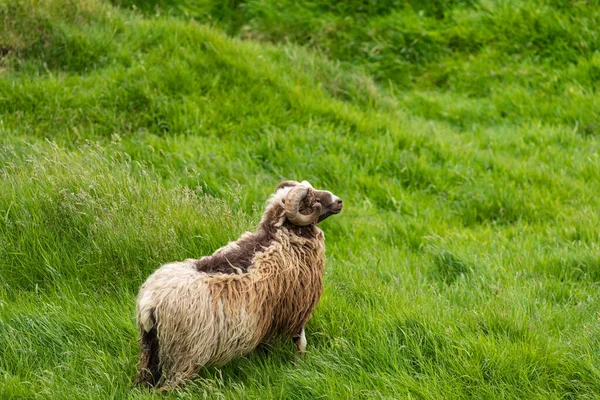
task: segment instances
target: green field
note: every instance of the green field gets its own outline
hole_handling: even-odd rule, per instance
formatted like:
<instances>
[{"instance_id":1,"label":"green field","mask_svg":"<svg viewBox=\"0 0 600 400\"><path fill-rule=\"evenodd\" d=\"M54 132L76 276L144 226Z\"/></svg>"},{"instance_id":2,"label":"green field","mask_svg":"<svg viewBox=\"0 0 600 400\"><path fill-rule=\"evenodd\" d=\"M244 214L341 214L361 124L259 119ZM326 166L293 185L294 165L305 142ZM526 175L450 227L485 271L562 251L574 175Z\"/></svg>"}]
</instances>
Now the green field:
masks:
<instances>
[{"instance_id":1,"label":"green field","mask_svg":"<svg viewBox=\"0 0 600 400\"><path fill-rule=\"evenodd\" d=\"M589 399L600 398L600 6L596 0L402 0L294 1L124 0L0 0L0 399L139 399L143 398L314 399ZM187 386L165 394L132 387L138 354L134 296L143 280L162 263L205 255L257 225L266 199L283 179L309 180L315 187L330 190L345 200L345 212L322 223L327 249L325 292L307 328L308 354L295 365L293 344L278 343L268 352L255 352L222 368L205 368Z\"/></svg>"}]
</instances>

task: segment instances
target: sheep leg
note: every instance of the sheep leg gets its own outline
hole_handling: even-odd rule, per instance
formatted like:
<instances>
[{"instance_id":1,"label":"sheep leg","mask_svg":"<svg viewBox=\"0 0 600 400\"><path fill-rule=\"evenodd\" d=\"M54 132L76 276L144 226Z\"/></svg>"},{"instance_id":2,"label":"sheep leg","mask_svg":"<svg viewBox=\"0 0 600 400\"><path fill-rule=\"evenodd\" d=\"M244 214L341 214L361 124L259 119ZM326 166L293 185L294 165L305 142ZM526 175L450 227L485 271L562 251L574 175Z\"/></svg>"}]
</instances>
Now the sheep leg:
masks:
<instances>
[{"instance_id":1,"label":"sheep leg","mask_svg":"<svg viewBox=\"0 0 600 400\"><path fill-rule=\"evenodd\" d=\"M151 380L150 373L147 367L149 359L149 353L143 349L142 349L141 353L139 370L138 371L137 377L134 382L135 386L144 384L145 385L152 386L149 381Z\"/></svg>"},{"instance_id":2,"label":"sheep leg","mask_svg":"<svg viewBox=\"0 0 600 400\"><path fill-rule=\"evenodd\" d=\"M158 387L158 391L164 392L168 392L176 389L183 386L185 382L185 380L190 378L193 374L189 374L191 375L179 376L175 378L165 380L164 384L159 388Z\"/></svg>"},{"instance_id":3,"label":"sheep leg","mask_svg":"<svg viewBox=\"0 0 600 400\"><path fill-rule=\"evenodd\" d=\"M143 384L151 387L157 385L161 377L162 372L159 363L158 349L159 345L155 327L148 332L142 330L141 335L141 348L139 369L138 376L134 384L137 385Z\"/></svg>"},{"instance_id":4,"label":"sheep leg","mask_svg":"<svg viewBox=\"0 0 600 400\"><path fill-rule=\"evenodd\" d=\"M260 354L264 355L268 355L271 351L272 347L271 343L264 341L260 343L259 343L256 348L255 351Z\"/></svg>"},{"instance_id":5,"label":"sheep leg","mask_svg":"<svg viewBox=\"0 0 600 400\"><path fill-rule=\"evenodd\" d=\"M171 348L172 353L183 355L175 362L168 365L164 374L164 381L160 389L162 391L170 391L182 386L199 371L200 365L188 358L183 358L183 356L188 351L181 348L175 350Z\"/></svg>"},{"instance_id":6,"label":"sheep leg","mask_svg":"<svg viewBox=\"0 0 600 400\"><path fill-rule=\"evenodd\" d=\"M294 342L296 345L297 353L300 354L304 354L306 350L307 341L306 339L305 332L304 328L303 328L299 335L298 335L293 338Z\"/></svg>"},{"instance_id":7,"label":"sheep leg","mask_svg":"<svg viewBox=\"0 0 600 400\"><path fill-rule=\"evenodd\" d=\"M294 358L294 362L297 362L299 358L305 354L306 350L307 341L306 340L305 331L303 327L299 335L297 335L292 338L296 346L296 353Z\"/></svg>"}]
</instances>

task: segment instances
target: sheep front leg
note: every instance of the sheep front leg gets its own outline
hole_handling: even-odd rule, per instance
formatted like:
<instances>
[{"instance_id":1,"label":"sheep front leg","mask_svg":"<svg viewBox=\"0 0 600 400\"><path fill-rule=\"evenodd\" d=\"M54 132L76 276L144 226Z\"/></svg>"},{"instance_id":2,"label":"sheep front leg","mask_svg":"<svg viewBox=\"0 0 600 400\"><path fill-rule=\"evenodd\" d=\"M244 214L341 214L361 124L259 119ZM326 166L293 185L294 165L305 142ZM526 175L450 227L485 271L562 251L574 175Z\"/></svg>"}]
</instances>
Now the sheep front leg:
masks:
<instances>
[{"instance_id":1,"label":"sheep front leg","mask_svg":"<svg viewBox=\"0 0 600 400\"><path fill-rule=\"evenodd\" d=\"M306 339L304 327L301 332L297 335L293 337L293 340L296 346L296 352L295 359L293 360L297 361L299 357L305 354L307 342Z\"/></svg>"}]
</instances>

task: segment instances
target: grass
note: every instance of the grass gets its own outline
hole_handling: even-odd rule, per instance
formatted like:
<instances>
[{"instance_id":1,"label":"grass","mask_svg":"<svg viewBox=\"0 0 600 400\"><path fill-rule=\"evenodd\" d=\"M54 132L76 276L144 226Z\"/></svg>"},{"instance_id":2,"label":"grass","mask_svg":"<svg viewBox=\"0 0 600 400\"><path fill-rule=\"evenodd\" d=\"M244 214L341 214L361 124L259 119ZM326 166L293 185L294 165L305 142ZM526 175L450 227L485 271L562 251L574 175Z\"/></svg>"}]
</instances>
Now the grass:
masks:
<instances>
[{"instance_id":1,"label":"grass","mask_svg":"<svg viewBox=\"0 0 600 400\"><path fill-rule=\"evenodd\" d=\"M597 398L600 391L600 285L600 184L598 79L600 74L598 25L600 17L596 2L508 1L271 2L267 0L219 3L172 0L105 2L97 0L0 0L0 399L147 398ZM140 284L161 263L207 254L257 224L265 200L282 178L307 180L344 198L346 211L324 222L328 257L324 295L307 329L308 355L293 366L293 346L281 342L268 354L253 353L222 368L205 368L189 386L167 394L131 388L138 355L134 317L135 295Z\"/></svg>"}]
</instances>

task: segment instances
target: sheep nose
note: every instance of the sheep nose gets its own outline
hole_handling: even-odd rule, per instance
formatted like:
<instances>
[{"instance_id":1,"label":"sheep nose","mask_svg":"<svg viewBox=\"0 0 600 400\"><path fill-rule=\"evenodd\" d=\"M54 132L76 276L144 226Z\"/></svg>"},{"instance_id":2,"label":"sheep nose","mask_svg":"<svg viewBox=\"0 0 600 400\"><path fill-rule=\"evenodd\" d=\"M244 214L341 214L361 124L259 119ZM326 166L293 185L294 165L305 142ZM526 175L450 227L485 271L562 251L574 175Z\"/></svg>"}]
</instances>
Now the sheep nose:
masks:
<instances>
[{"instance_id":1,"label":"sheep nose","mask_svg":"<svg viewBox=\"0 0 600 400\"><path fill-rule=\"evenodd\" d=\"M343 203L344 202L340 199L337 199L337 202L335 202L339 205L342 205Z\"/></svg>"}]
</instances>

